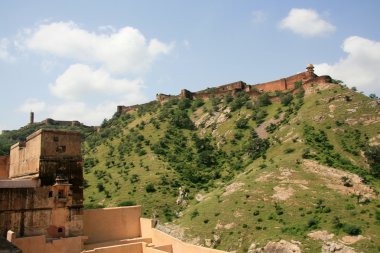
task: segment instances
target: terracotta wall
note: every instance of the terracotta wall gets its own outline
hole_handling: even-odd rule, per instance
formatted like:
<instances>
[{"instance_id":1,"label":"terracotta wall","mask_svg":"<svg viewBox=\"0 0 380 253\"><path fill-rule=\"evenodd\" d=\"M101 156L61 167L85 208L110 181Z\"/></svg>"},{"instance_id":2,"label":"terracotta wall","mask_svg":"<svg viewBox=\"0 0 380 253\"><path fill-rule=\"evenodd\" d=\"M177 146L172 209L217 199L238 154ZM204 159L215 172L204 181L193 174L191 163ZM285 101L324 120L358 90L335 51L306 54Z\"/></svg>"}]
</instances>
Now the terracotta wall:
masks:
<instances>
[{"instance_id":1,"label":"terracotta wall","mask_svg":"<svg viewBox=\"0 0 380 253\"><path fill-rule=\"evenodd\" d=\"M9 156L0 156L0 179L7 179L9 176Z\"/></svg>"},{"instance_id":2,"label":"terracotta wall","mask_svg":"<svg viewBox=\"0 0 380 253\"><path fill-rule=\"evenodd\" d=\"M281 90L286 90L286 83L285 79L281 79L279 80L273 81L260 84L254 85L254 89L255 88L259 90L262 90L266 92L272 92L278 90L283 91Z\"/></svg>"},{"instance_id":3,"label":"terracotta wall","mask_svg":"<svg viewBox=\"0 0 380 253\"><path fill-rule=\"evenodd\" d=\"M156 248L160 248L160 246L168 245L172 245L172 252L176 252L197 253L224 253L226 252L209 248L202 247L186 243L179 240L175 238L156 229L152 228L151 224L151 220L147 219L141 219L141 237L148 237L152 238L152 244L154 244Z\"/></svg>"},{"instance_id":4,"label":"terracotta wall","mask_svg":"<svg viewBox=\"0 0 380 253\"><path fill-rule=\"evenodd\" d=\"M64 238L53 240L49 242L46 242L46 236L32 236L34 237L12 238L8 238L8 240L21 249L23 253L80 253L82 250L82 240L83 240L81 236L77 237Z\"/></svg>"},{"instance_id":5,"label":"terracotta wall","mask_svg":"<svg viewBox=\"0 0 380 253\"><path fill-rule=\"evenodd\" d=\"M146 252L142 250L145 246L145 244L141 243L131 243L133 244L129 244L113 246L106 247L83 251L82 253L141 253Z\"/></svg>"},{"instance_id":6,"label":"terracotta wall","mask_svg":"<svg viewBox=\"0 0 380 253\"><path fill-rule=\"evenodd\" d=\"M141 206L135 206L131 207L108 208L102 209L84 210L83 220L84 230L84 235L88 236L86 243L94 243L106 241L133 238L141 236L140 223L141 210Z\"/></svg>"},{"instance_id":7,"label":"terracotta wall","mask_svg":"<svg viewBox=\"0 0 380 253\"><path fill-rule=\"evenodd\" d=\"M204 247L202 247L186 243L179 240L166 234L161 231L154 229L152 229L153 236L152 239L152 243L157 246L171 244L172 246L173 252L177 252L196 253L225 253L225 251L222 251Z\"/></svg>"}]
</instances>

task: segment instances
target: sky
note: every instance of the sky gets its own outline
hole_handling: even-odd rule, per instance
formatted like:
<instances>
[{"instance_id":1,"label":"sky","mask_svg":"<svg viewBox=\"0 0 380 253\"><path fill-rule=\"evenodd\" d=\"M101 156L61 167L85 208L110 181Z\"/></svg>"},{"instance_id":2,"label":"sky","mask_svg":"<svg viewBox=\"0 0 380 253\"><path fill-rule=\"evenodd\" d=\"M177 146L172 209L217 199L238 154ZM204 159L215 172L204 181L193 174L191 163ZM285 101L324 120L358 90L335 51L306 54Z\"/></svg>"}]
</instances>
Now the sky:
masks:
<instances>
[{"instance_id":1,"label":"sky","mask_svg":"<svg viewBox=\"0 0 380 253\"><path fill-rule=\"evenodd\" d=\"M29 123L29 112L34 111L36 121L52 118L58 120L78 120L88 125L99 125L105 118L109 119L116 111L117 105L128 105L139 104L154 100L157 93L178 94L182 88L194 91L241 80L249 84L255 84L281 78L304 71L308 63L314 64L316 75L329 75L366 94L380 95L380 14L380 1L374 0L360 1L302 0L222 0L164 1L150 0L130 1L126 0L102 1L98 0L34 1L6 0L0 3L0 130L16 129Z\"/></svg>"}]
</instances>

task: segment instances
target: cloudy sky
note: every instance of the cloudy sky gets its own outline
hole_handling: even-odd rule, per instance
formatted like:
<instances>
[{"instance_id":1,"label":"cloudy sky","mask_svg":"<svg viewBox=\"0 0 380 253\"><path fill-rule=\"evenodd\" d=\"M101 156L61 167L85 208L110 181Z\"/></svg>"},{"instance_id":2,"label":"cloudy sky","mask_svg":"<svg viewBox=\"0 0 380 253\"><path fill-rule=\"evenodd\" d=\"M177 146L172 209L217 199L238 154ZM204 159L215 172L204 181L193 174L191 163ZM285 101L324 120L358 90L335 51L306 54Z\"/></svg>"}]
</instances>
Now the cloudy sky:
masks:
<instances>
[{"instance_id":1,"label":"cloudy sky","mask_svg":"<svg viewBox=\"0 0 380 253\"><path fill-rule=\"evenodd\" d=\"M273 80L303 71L307 63L314 63L318 75L328 74L367 94L374 93L380 96L380 35L378 25L380 21L380 1L280 0L255 1L249 0L233 1L229 0L159 1L100 1L95 0L65 1L0 1L0 130L18 128L28 123L29 112L34 110L36 120L40 121L48 117L61 120L78 120L89 125L99 125L104 118L111 118L118 104L127 105L142 103L155 99L156 93L178 94L182 87L194 91L239 80L252 84Z\"/></svg>"}]
</instances>

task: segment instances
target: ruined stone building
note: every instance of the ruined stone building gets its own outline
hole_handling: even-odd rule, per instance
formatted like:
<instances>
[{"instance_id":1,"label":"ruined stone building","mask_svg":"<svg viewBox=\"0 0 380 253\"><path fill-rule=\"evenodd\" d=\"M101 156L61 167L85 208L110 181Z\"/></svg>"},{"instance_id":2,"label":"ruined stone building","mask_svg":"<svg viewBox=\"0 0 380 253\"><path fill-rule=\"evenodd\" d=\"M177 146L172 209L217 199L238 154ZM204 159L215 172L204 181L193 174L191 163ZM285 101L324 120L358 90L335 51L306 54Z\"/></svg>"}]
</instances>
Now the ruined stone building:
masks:
<instances>
[{"instance_id":1,"label":"ruined stone building","mask_svg":"<svg viewBox=\"0 0 380 253\"><path fill-rule=\"evenodd\" d=\"M89 210L83 210L83 179L80 134L76 132L43 129L36 132L27 137L26 141L14 144L11 148L9 157L0 157L0 252L9 253L123 253L174 253L178 252L189 253L222 253L222 251L211 249L185 243L155 228L155 221L141 217L141 206L109 208Z\"/></svg>"},{"instance_id":2,"label":"ruined stone building","mask_svg":"<svg viewBox=\"0 0 380 253\"><path fill-rule=\"evenodd\" d=\"M8 230L14 231L15 235L20 237L24 236L45 235L49 238L82 235L83 231L82 213L83 203L83 182L80 137L80 133L51 130L40 130L27 137L26 142L20 142L13 145L10 150L10 157L0 157L0 230L1 236L5 237Z\"/></svg>"}]
</instances>

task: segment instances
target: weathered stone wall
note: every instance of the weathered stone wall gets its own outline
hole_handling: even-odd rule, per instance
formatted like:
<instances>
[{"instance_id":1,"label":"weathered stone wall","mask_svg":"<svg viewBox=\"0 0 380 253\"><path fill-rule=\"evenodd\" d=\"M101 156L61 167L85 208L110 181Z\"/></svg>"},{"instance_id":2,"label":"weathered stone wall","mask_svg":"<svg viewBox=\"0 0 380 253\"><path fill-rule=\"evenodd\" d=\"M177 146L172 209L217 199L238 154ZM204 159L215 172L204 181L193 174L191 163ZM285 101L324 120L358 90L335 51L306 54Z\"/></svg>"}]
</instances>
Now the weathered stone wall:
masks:
<instances>
[{"instance_id":1,"label":"weathered stone wall","mask_svg":"<svg viewBox=\"0 0 380 253\"><path fill-rule=\"evenodd\" d=\"M83 231L82 210L76 207L72 207L72 201L71 193L68 186L67 191L63 196L59 196L58 190L57 186L14 188L4 188L0 180L0 235L5 236L8 230L14 231L17 236L24 236L45 235L53 238L69 236L82 235Z\"/></svg>"},{"instance_id":2,"label":"weathered stone wall","mask_svg":"<svg viewBox=\"0 0 380 253\"><path fill-rule=\"evenodd\" d=\"M39 135L29 141L16 143L12 146L10 152L10 160L9 177L12 178L38 173L40 152L41 152L40 147L41 140L41 136Z\"/></svg>"},{"instance_id":3,"label":"weathered stone wall","mask_svg":"<svg viewBox=\"0 0 380 253\"><path fill-rule=\"evenodd\" d=\"M9 156L0 156L0 179L5 179L9 177Z\"/></svg>"}]
</instances>

